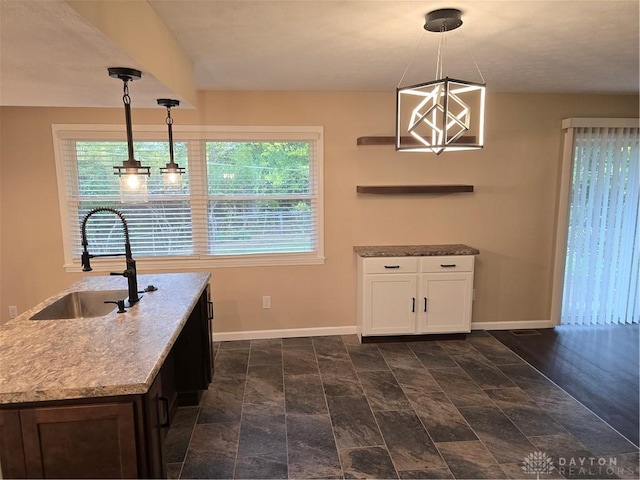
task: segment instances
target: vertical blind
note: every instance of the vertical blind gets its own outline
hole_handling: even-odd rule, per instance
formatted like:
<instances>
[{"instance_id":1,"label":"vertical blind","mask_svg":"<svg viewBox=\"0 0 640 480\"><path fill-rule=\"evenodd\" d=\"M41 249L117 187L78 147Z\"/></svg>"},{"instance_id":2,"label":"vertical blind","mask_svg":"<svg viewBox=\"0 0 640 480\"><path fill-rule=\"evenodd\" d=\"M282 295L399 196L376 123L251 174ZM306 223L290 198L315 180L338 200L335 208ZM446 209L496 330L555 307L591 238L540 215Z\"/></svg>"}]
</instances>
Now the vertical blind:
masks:
<instances>
[{"instance_id":1,"label":"vertical blind","mask_svg":"<svg viewBox=\"0 0 640 480\"><path fill-rule=\"evenodd\" d=\"M639 275L640 265L640 237L638 217L640 198L639 182L640 178L639 128L590 128L580 127L575 130L566 262L561 317L561 324L613 324L638 323L640 315Z\"/></svg>"}]
</instances>

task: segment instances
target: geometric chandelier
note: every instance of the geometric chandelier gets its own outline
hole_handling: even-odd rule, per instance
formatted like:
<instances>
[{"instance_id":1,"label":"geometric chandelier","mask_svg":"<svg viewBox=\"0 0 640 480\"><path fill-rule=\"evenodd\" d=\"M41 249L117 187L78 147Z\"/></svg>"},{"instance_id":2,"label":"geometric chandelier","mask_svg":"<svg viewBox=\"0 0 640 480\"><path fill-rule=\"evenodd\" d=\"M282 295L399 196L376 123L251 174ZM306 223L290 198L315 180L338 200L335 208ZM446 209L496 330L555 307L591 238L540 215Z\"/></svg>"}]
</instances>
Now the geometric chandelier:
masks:
<instances>
[{"instance_id":1,"label":"geometric chandelier","mask_svg":"<svg viewBox=\"0 0 640 480\"><path fill-rule=\"evenodd\" d=\"M409 86L397 87L396 106L396 151L431 152L438 154L447 151L455 151L479 149L483 147L484 139L484 128L485 84L460 80L443 76L444 52L443 52L445 32L455 29L462 25L461 12L456 9L439 9L425 15L425 30L440 33L440 39L436 69L436 80ZM484 82L480 71L476 64L480 76Z\"/></svg>"}]
</instances>

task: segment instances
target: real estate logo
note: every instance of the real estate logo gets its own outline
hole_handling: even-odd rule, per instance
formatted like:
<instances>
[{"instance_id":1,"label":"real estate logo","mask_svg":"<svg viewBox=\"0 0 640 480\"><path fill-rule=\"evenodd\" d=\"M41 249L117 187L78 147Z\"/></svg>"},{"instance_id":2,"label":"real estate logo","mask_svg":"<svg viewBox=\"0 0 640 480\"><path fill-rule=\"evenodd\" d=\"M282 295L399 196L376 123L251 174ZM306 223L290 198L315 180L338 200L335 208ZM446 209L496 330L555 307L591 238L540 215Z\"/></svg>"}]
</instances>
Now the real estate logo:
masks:
<instances>
[{"instance_id":1,"label":"real estate logo","mask_svg":"<svg viewBox=\"0 0 640 480\"><path fill-rule=\"evenodd\" d=\"M539 474L551 474L554 467L552 459L544 452L532 452L524 458L523 464L521 467L524 473L529 474L536 474L536 478L539 479Z\"/></svg>"}]
</instances>

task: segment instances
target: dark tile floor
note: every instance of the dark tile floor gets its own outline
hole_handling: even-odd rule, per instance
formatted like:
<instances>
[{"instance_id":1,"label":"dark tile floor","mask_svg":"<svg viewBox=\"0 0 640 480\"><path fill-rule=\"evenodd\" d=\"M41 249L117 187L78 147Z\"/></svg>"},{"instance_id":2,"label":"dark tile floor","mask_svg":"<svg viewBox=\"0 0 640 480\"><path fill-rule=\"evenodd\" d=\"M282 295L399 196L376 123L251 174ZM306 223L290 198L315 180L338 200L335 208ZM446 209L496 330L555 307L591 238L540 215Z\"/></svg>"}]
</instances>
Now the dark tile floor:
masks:
<instances>
[{"instance_id":1,"label":"dark tile floor","mask_svg":"<svg viewBox=\"0 0 640 480\"><path fill-rule=\"evenodd\" d=\"M485 332L476 332L465 339L403 343L359 344L356 336L333 336L223 342L216 345L214 380L199 406L180 408L167 437L168 474L172 478L537 478L638 478L638 449L583 406Z\"/></svg>"}]
</instances>

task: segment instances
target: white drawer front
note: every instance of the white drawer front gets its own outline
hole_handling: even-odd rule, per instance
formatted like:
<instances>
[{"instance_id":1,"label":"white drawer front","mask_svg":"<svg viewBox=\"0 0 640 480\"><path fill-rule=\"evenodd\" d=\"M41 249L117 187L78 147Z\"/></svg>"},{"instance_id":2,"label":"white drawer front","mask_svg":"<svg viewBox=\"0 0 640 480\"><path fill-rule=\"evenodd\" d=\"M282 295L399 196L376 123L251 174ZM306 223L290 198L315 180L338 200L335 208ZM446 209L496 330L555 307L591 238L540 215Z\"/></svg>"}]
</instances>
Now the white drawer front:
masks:
<instances>
[{"instance_id":1,"label":"white drawer front","mask_svg":"<svg viewBox=\"0 0 640 480\"><path fill-rule=\"evenodd\" d=\"M464 255L460 256L435 256L421 257L420 262L421 272L429 273L436 272L473 271L474 261L474 256L470 255Z\"/></svg>"},{"instance_id":2,"label":"white drawer front","mask_svg":"<svg viewBox=\"0 0 640 480\"><path fill-rule=\"evenodd\" d=\"M414 257L375 257L373 258L365 258L363 262L364 266L364 273L369 274L390 273L388 274L399 273L416 273L418 265L418 258Z\"/></svg>"}]
</instances>

